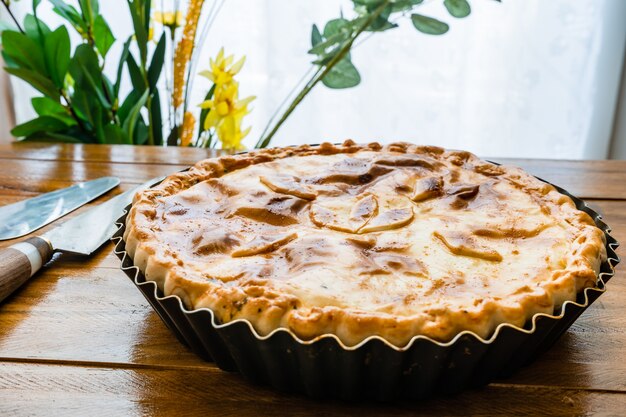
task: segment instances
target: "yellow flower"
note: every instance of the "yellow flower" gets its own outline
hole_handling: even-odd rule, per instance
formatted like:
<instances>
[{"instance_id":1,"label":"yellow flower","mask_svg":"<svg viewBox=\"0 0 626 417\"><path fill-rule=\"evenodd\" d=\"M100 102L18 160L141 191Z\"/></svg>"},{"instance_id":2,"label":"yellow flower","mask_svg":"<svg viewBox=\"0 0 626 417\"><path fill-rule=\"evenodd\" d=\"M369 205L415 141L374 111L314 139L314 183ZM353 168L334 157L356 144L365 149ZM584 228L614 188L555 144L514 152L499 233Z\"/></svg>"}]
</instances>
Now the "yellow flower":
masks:
<instances>
[{"instance_id":1,"label":"yellow flower","mask_svg":"<svg viewBox=\"0 0 626 417\"><path fill-rule=\"evenodd\" d=\"M240 118L249 113L248 108L248 104L256 98L251 96L241 100L238 99L238 83L233 81L226 85L217 85L213 95L213 99L207 100L200 104L200 107L209 110L204 126L206 131L214 127L219 127L223 120L228 117L236 117Z\"/></svg>"},{"instance_id":2,"label":"yellow flower","mask_svg":"<svg viewBox=\"0 0 626 417\"><path fill-rule=\"evenodd\" d=\"M249 113L248 105L256 98L252 96L239 100L239 84L234 80L234 76L242 69L245 61L245 56L234 63L234 55L226 56L222 47L215 59L210 59L210 70L199 73L213 82L214 89L212 98L201 103L199 107L209 110L203 126L204 130L214 132L221 144L222 149L233 150L238 150L242 148L242 140L249 133L251 128L242 129L243 117Z\"/></svg>"},{"instance_id":3,"label":"yellow flower","mask_svg":"<svg viewBox=\"0 0 626 417\"><path fill-rule=\"evenodd\" d=\"M173 31L178 27L182 26L183 18L181 11L171 12L173 11L162 12L156 11L153 17L154 21L160 23L164 26L169 27Z\"/></svg>"},{"instance_id":4,"label":"yellow flower","mask_svg":"<svg viewBox=\"0 0 626 417\"><path fill-rule=\"evenodd\" d=\"M238 116L229 116L225 118L217 129L217 135L222 145L222 149L229 150L239 150L243 149L242 141L252 128L250 127L242 131L241 128L241 123L243 115Z\"/></svg>"},{"instance_id":5,"label":"yellow flower","mask_svg":"<svg viewBox=\"0 0 626 417\"><path fill-rule=\"evenodd\" d=\"M225 49L221 48L215 60L210 59L210 63L211 71L204 71L200 72L200 75L204 76L216 84L219 85L230 83L235 75L241 70L245 62L246 57L244 56L239 60L233 64L234 56L232 55L225 57L224 50Z\"/></svg>"},{"instance_id":6,"label":"yellow flower","mask_svg":"<svg viewBox=\"0 0 626 417\"><path fill-rule=\"evenodd\" d=\"M210 110L204 122L204 129L209 130L215 128L216 134L222 145L222 149L237 150L242 148L241 140L249 133L250 128L242 130L242 121L244 116L249 113L248 105L256 98L251 96L241 100L238 99L238 83L232 80L229 84L223 85L217 85L213 95L213 99L204 101L199 107Z\"/></svg>"}]
</instances>

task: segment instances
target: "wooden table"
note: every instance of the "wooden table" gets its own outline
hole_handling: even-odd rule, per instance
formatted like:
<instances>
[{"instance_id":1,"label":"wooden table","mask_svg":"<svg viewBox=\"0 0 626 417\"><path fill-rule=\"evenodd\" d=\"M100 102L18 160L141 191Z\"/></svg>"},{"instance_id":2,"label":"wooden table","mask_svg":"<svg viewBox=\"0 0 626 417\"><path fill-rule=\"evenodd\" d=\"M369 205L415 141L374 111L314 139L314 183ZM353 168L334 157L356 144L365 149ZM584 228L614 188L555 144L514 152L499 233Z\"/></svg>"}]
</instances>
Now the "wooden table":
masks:
<instances>
[{"instance_id":1,"label":"wooden table","mask_svg":"<svg viewBox=\"0 0 626 417\"><path fill-rule=\"evenodd\" d=\"M0 415L233 415L413 415L417 413L455 415L480 414L626 414L626 284L622 267L608 285L608 290L545 355L510 378L454 397L435 399L420 403L348 403L311 400L303 396L278 394L267 388L251 385L236 374L222 372L211 363L203 362L176 340L123 273L109 243L90 258L59 255L34 279L0 306ZM28 144L0 145L0 205L105 175L116 175L122 179L121 187L92 204L97 204L126 189L150 178L179 170L211 154L204 150L90 145ZM498 160L519 165L532 173L562 186L603 212L617 239L626 243L626 161L592 161ZM4 246L14 242L0 242Z\"/></svg>"}]
</instances>

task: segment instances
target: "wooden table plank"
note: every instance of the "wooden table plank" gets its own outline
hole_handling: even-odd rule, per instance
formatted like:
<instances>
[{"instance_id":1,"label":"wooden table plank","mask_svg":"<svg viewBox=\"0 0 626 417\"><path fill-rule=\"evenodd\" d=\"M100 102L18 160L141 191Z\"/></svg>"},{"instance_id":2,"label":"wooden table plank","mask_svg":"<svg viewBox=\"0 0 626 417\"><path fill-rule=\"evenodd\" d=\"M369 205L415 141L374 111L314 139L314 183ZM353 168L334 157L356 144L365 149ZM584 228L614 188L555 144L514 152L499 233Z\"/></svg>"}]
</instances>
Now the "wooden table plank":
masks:
<instances>
[{"instance_id":1,"label":"wooden table plank","mask_svg":"<svg viewBox=\"0 0 626 417\"><path fill-rule=\"evenodd\" d=\"M621 272L609 282L607 293L588 309L551 350L510 378L490 385L485 389L420 403L354 404L311 400L299 395L280 394L245 382L239 376L222 372L214 364L202 361L177 341L119 268L119 261L111 252L112 244L107 244L91 258L61 254L24 288L0 306L0 415L18 414L41 415L188 415L202 414L233 415L413 415L417 413L454 415L511 413L552 415L575 414L615 414L626 408L626 305L626 273ZM211 154L204 150L188 148L150 148L94 145L22 144L0 146L0 205L104 175L119 175L123 184L111 193L65 217L59 224L102 201L152 177L179 170ZM626 161L554 161L512 160L503 162L512 162L585 198L602 212L618 240L626 243L626 200L626 173ZM5 240L0 247L15 242Z\"/></svg>"},{"instance_id":2,"label":"wooden table plank","mask_svg":"<svg viewBox=\"0 0 626 417\"><path fill-rule=\"evenodd\" d=\"M47 274L36 279L0 308L0 326L3 330L0 340L0 358L20 358L54 360L74 360L83 362L129 364L157 367L180 367L201 368L212 365L198 359L172 336L139 293L121 272L113 270L99 270L87 278L75 273ZM626 389L626 351L622 348L626 343L626 327L623 322L626 311L622 296L626 292L625 275L621 274L610 284L609 289L577 322L563 339L535 363L506 382L510 383L555 385L569 387L617 390Z\"/></svg>"},{"instance_id":3,"label":"wooden table plank","mask_svg":"<svg viewBox=\"0 0 626 417\"><path fill-rule=\"evenodd\" d=\"M0 159L4 159L3 164L11 161L11 171L19 178L11 180L11 176L0 176L0 189L4 185L5 177L14 188L21 181L35 180L40 186L42 179L53 179L51 186L60 187L67 186L67 177L77 181L96 178L92 175L110 175L115 171L120 176L130 173L126 181L133 182L185 168L202 159L216 155L215 151L192 148L135 147L124 145L109 146L31 143L0 144ZM510 159L493 157L489 159L502 163L520 166L532 174L563 187L573 194L583 198L616 199L626 199L626 188L622 184L626 183L626 161L578 161L554 160ZM36 173L30 172L34 160L38 161ZM170 171L165 165L174 165ZM107 164L112 164L110 169L105 168ZM142 171L150 174L141 176ZM69 169L73 165L75 172ZM144 165L155 165L148 168Z\"/></svg>"},{"instance_id":4,"label":"wooden table plank","mask_svg":"<svg viewBox=\"0 0 626 417\"><path fill-rule=\"evenodd\" d=\"M30 142L20 142L8 144L0 144L0 159L20 159L44 161L83 161L112 163L147 164L161 164L190 165L199 160L211 157L222 153L222 151L187 147L171 147L165 148L157 146L141 146L119 145L107 146L87 144L83 145L65 144L54 144Z\"/></svg>"},{"instance_id":5,"label":"wooden table plank","mask_svg":"<svg viewBox=\"0 0 626 417\"><path fill-rule=\"evenodd\" d=\"M0 190L20 190L32 192L45 192L60 188L66 187L74 183L91 180L104 176L116 176L122 179L127 184L140 184L151 178L170 174L186 168L186 165L167 165L153 164L135 165L119 163L114 165L100 162L37 161L35 170L32 162L27 160L2 160L2 168L3 172L0 177Z\"/></svg>"},{"instance_id":6,"label":"wooden table plank","mask_svg":"<svg viewBox=\"0 0 626 417\"><path fill-rule=\"evenodd\" d=\"M336 401L315 400L299 395L276 393L266 388L249 385L238 375L207 369L191 373L183 370L120 369L38 364L0 363L0 374L11 375L11 379L0 380L0 410L3 414L84 416L89 415L163 415L167 416L206 415L233 416L345 416L349 415L376 416L432 415L439 414L454 416L479 415L543 415L547 416L609 414L626 409L626 394L607 391L591 391L543 386L513 386L506 384L494 384L484 389L468 391L457 396L438 398L416 404L411 402L378 403L372 402L351 403Z\"/></svg>"},{"instance_id":7,"label":"wooden table plank","mask_svg":"<svg viewBox=\"0 0 626 417\"><path fill-rule=\"evenodd\" d=\"M0 358L57 361L77 361L93 364L111 364L174 368L197 369L214 366L199 359L172 336L139 292L122 272L115 269L97 268L87 273L77 268L65 268L60 265L48 269L0 307ZM626 390L626 352L623 348L626 343L626 307L623 302L626 291L626 273L620 272L609 284L609 290L592 306L581 317L563 338L537 361L505 382L512 384L540 384L564 387L612 390Z\"/></svg>"}]
</instances>

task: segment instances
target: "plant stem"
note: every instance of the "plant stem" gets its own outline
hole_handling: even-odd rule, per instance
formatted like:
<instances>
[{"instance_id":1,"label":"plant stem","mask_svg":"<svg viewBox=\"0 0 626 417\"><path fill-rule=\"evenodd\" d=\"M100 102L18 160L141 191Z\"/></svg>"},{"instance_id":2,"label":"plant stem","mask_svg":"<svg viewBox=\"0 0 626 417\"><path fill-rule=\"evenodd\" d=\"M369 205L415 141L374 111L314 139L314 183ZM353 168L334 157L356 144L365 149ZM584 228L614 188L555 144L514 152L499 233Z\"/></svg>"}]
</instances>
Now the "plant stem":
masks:
<instances>
[{"instance_id":1,"label":"plant stem","mask_svg":"<svg viewBox=\"0 0 626 417\"><path fill-rule=\"evenodd\" d=\"M83 132L88 133L88 131L84 125L82 120L77 114L72 104L70 99L67 95L65 91L62 89L59 90L61 96L65 101L69 109L72 116L76 121L79 127Z\"/></svg>"},{"instance_id":2,"label":"plant stem","mask_svg":"<svg viewBox=\"0 0 626 417\"><path fill-rule=\"evenodd\" d=\"M23 34L25 33L18 21L11 10L9 5L7 1L3 0L2 1L2 2L6 9L9 15L12 19L16 26L19 31Z\"/></svg>"},{"instance_id":3,"label":"plant stem","mask_svg":"<svg viewBox=\"0 0 626 417\"><path fill-rule=\"evenodd\" d=\"M372 24L390 3L390 0L387 0L382 3L354 33L348 41L344 43L338 52L328 63L323 66L313 75L311 79L303 89L294 99L277 123L265 137L261 137L254 148L263 148L267 147L278 130L299 104L309 93L316 84L324 78L337 63L341 61L350 50L353 44L360 34Z\"/></svg>"},{"instance_id":4,"label":"plant stem","mask_svg":"<svg viewBox=\"0 0 626 417\"><path fill-rule=\"evenodd\" d=\"M152 108L152 100L153 94L149 94L147 100L146 104L148 111L148 121L149 125L148 130L149 135L148 136L148 145L154 145L153 119Z\"/></svg>"},{"instance_id":5,"label":"plant stem","mask_svg":"<svg viewBox=\"0 0 626 417\"><path fill-rule=\"evenodd\" d=\"M308 71L304 73L300 80L296 83L290 92L284 98L271 116L266 125L260 137L265 137L272 124L282 108L286 105L289 100L296 92L300 90L300 86L310 77L311 73L315 73L316 65L311 65ZM319 68L316 70L319 71Z\"/></svg>"},{"instance_id":6,"label":"plant stem","mask_svg":"<svg viewBox=\"0 0 626 417\"><path fill-rule=\"evenodd\" d=\"M317 83L321 78L317 78L322 71L322 67L320 67L315 73L311 79L294 99L276 124L271 130L265 137L260 139L255 146L255 148L264 148L268 146L271 140L275 134L279 129L284 122L290 115L295 109L298 105L308 94L311 90Z\"/></svg>"}]
</instances>

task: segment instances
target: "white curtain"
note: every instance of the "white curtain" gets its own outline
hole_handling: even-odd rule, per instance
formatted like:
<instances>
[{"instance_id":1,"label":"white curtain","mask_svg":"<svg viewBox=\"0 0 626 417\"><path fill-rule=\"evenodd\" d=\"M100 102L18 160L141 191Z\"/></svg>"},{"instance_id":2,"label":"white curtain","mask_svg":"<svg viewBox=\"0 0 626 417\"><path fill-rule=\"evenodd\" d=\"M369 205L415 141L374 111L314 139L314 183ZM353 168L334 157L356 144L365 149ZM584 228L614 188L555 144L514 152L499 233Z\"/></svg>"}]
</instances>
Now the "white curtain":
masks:
<instances>
[{"instance_id":1,"label":"white curtain","mask_svg":"<svg viewBox=\"0 0 626 417\"><path fill-rule=\"evenodd\" d=\"M419 34L407 19L401 21L401 27L369 38L353 50L353 61L362 74L362 84L349 90L330 90L320 84L305 100L275 137L274 145L338 141L348 137L360 141L378 140L384 142L403 140L469 150L484 156L560 158L570 159L605 158L609 153L626 40L626 0L507 0L500 3L490 0L472 0L472 15L463 20L448 17L440 0L426 1L420 12L448 21L452 29L442 37ZM345 0L226 0L208 36L198 69L208 66L208 59L224 46L227 52L249 57L239 77L242 95L257 95L253 111L246 121L254 128L245 144L252 146L277 107L310 66L310 32L313 22L321 26L330 19L351 13L350 2ZM130 25L123 0L100 1L101 7L112 23L114 32L129 34ZM27 90L16 84L16 110L18 121L30 116ZM208 81L197 78L191 102L199 104L208 87ZM120 45L110 53L118 57ZM31 2L21 2L22 8Z\"/></svg>"},{"instance_id":2,"label":"white curtain","mask_svg":"<svg viewBox=\"0 0 626 417\"><path fill-rule=\"evenodd\" d=\"M612 141L612 145L610 153L610 157L613 159L619 159L626 160L626 56L625 59L625 69L622 74L620 97L616 110Z\"/></svg>"},{"instance_id":3,"label":"white curtain","mask_svg":"<svg viewBox=\"0 0 626 417\"><path fill-rule=\"evenodd\" d=\"M12 102L12 94L7 73L0 72L0 143L7 143L11 141L10 131L14 123L14 118ZM0 65L4 64L0 57Z\"/></svg>"}]
</instances>

